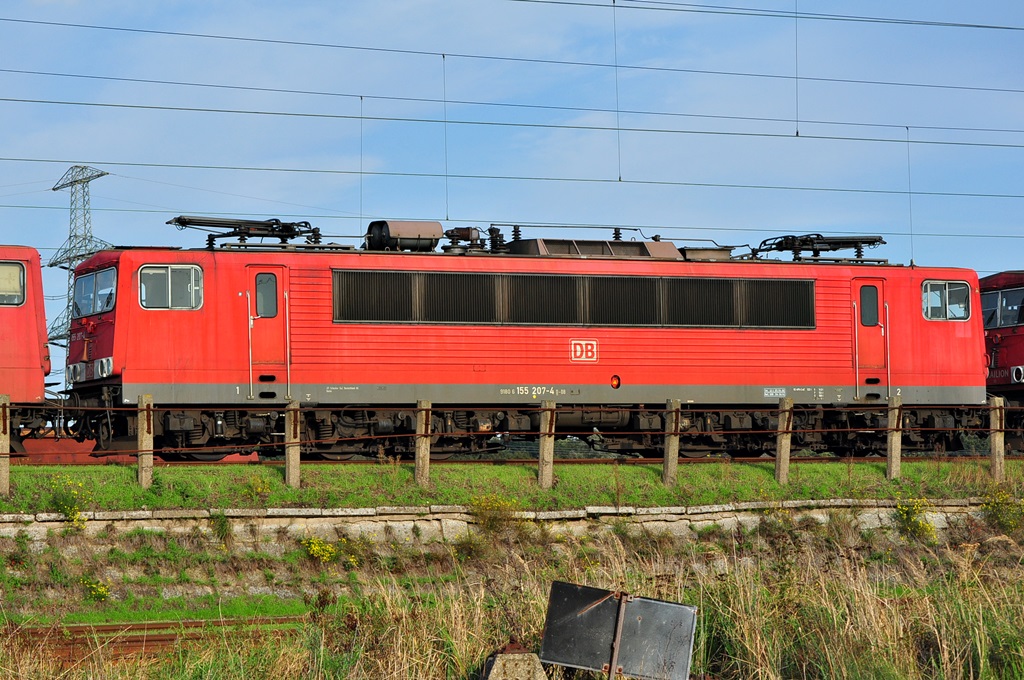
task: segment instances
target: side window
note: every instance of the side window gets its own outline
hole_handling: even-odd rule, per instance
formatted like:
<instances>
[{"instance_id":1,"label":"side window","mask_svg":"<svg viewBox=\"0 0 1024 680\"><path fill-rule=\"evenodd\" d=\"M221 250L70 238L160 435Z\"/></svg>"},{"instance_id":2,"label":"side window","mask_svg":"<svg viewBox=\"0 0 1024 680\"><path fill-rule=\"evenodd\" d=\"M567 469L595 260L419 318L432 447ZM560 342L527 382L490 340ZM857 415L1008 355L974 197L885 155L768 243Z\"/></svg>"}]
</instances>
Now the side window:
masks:
<instances>
[{"instance_id":1,"label":"side window","mask_svg":"<svg viewBox=\"0 0 1024 680\"><path fill-rule=\"evenodd\" d=\"M969 318L970 288L968 284L961 282L937 282L933 281L924 283L922 287L922 308L925 318L932 320L954 320L961 321Z\"/></svg>"},{"instance_id":2,"label":"side window","mask_svg":"<svg viewBox=\"0 0 1024 680\"><path fill-rule=\"evenodd\" d=\"M261 273L256 275L255 281L256 295L256 313L259 318L269 318L276 317L277 313L277 286L276 275L271 273Z\"/></svg>"},{"instance_id":3,"label":"side window","mask_svg":"<svg viewBox=\"0 0 1024 680\"><path fill-rule=\"evenodd\" d=\"M23 304L25 300L25 273L23 265L17 262L2 262L0 266L0 306L17 306Z\"/></svg>"},{"instance_id":4,"label":"side window","mask_svg":"<svg viewBox=\"0 0 1024 680\"><path fill-rule=\"evenodd\" d=\"M860 290L860 321L863 326L877 326L879 318L878 299L878 288L873 285L863 285Z\"/></svg>"},{"instance_id":5,"label":"side window","mask_svg":"<svg viewBox=\"0 0 1024 680\"><path fill-rule=\"evenodd\" d=\"M147 265L139 269L140 303L144 309L165 309L188 310L199 309L202 305L202 270L196 265Z\"/></svg>"},{"instance_id":6,"label":"side window","mask_svg":"<svg viewBox=\"0 0 1024 680\"><path fill-rule=\"evenodd\" d=\"M1020 325L1022 320L1021 315L1021 310L1024 305L1024 289L1005 290L1000 292L999 314L998 316L999 320L998 325L1002 327Z\"/></svg>"}]
</instances>

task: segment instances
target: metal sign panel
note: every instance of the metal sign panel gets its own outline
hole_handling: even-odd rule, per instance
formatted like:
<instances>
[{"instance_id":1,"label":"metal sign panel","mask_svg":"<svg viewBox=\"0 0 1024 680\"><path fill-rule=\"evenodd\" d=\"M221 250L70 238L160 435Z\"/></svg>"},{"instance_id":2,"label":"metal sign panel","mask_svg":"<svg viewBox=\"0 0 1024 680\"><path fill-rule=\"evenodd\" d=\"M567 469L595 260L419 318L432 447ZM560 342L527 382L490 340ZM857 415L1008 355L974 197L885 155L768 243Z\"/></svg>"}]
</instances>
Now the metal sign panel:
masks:
<instances>
[{"instance_id":1,"label":"metal sign panel","mask_svg":"<svg viewBox=\"0 0 1024 680\"><path fill-rule=\"evenodd\" d=\"M540 659L546 663L625 676L645 680L688 680L696 621L696 608L671 602L633 597L628 594L553 581L550 596Z\"/></svg>"},{"instance_id":2,"label":"metal sign panel","mask_svg":"<svg viewBox=\"0 0 1024 680\"><path fill-rule=\"evenodd\" d=\"M540 657L543 662L581 669L601 671L611 658L612 644L615 638L615 624L619 603L614 599L611 591L555 581L551 588Z\"/></svg>"},{"instance_id":3,"label":"metal sign panel","mask_svg":"<svg viewBox=\"0 0 1024 680\"><path fill-rule=\"evenodd\" d=\"M696 621L696 607L645 598L634 598L626 604L622 626L618 659L622 676L656 680L688 680Z\"/></svg>"}]
</instances>

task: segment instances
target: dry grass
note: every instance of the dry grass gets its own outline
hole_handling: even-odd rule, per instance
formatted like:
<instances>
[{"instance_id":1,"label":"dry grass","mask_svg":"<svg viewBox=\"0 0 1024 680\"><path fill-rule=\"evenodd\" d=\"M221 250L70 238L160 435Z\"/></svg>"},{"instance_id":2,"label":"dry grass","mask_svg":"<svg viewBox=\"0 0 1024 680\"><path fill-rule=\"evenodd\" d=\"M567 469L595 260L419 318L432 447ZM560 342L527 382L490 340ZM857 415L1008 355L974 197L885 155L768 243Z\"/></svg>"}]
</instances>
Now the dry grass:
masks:
<instances>
[{"instance_id":1,"label":"dry grass","mask_svg":"<svg viewBox=\"0 0 1024 680\"><path fill-rule=\"evenodd\" d=\"M391 574L389 560L369 559L357 572L326 571L307 601L311 612L308 625L288 638L259 640L223 638L210 643L178 647L170 656L112 663L100 648L72 667L48 659L45 648L18 647L9 636L0 652L0 678L172 679L331 678L471 680L478 677L487 656L513 639L539 650L550 582L557 579L697 605L700 609L692 669L715 678L891 678L1024 678L1024 572L1019 544L978 524L955 528L944 543L928 545L885 534L859 535L841 512L826 525L792 522L788 515L766 516L759 529L749 532L706 532L701 538L682 540L666 534L641 533L622 525L577 535L555 535L545 528L513 521L498 522L472 546L451 545L447 557L425 561L408 560L407 568ZM563 673L552 667L549 677L583 679L597 675Z\"/></svg>"}]
</instances>

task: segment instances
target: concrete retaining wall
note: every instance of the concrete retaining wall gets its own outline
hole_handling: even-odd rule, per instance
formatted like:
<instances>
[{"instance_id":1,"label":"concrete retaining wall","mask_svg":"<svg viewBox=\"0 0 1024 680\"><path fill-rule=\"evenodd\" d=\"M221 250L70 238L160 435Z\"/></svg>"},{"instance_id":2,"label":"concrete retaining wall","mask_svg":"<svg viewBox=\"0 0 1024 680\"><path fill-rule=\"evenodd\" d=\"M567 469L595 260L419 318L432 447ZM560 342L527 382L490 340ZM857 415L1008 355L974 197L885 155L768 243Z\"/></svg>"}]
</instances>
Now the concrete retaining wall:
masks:
<instances>
[{"instance_id":1,"label":"concrete retaining wall","mask_svg":"<svg viewBox=\"0 0 1024 680\"><path fill-rule=\"evenodd\" d=\"M244 543L273 541L277 536L298 540L313 536L332 541L345 537L361 536L374 542L436 544L458 540L475 527L476 519L465 506L346 508L293 508L84 512L86 538L135 530L162 532L171 535L212 535L214 522L224 516L234 537ZM825 525L836 512L844 512L859 530L892 529L897 501L835 499L813 501L755 502L702 506L643 508L602 506L571 510L511 513L518 520L547 523L554 533L585 533L603 525L609 527L622 523L655 533L667 533L684 538L714 526L726 531L755 528L767 516L785 513L794 521L809 519ZM0 536L12 538L22 531L32 540L41 541L65 528L64 516L58 513L0 514ZM980 519L982 498L932 500L923 516L941 534L945 528L970 516Z\"/></svg>"}]
</instances>

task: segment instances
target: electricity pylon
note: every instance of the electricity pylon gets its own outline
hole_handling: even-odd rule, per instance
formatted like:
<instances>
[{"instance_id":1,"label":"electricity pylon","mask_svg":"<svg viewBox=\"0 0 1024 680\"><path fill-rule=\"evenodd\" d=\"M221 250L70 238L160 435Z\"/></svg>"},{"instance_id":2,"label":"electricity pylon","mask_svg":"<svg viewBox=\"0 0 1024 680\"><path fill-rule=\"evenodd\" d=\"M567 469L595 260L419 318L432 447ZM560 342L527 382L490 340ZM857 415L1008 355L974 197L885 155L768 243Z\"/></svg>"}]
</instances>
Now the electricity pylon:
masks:
<instances>
[{"instance_id":1,"label":"electricity pylon","mask_svg":"<svg viewBox=\"0 0 1024 680\"><path fill-rule=\"evenodd\" d=\"M48 330L49 340L59 345L65 344L68 338L72 310L74 287L74 268L97 251L110 245L92 236L89 182L109 173L87 166L76 165L71 167L51 190L58 191L70 187L71 191L70 226L68 239L48 262L46 266L63 268L68 271L67 299L65 309L51 323Z\"/></svg>"}]
</instances>

